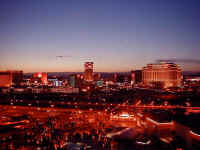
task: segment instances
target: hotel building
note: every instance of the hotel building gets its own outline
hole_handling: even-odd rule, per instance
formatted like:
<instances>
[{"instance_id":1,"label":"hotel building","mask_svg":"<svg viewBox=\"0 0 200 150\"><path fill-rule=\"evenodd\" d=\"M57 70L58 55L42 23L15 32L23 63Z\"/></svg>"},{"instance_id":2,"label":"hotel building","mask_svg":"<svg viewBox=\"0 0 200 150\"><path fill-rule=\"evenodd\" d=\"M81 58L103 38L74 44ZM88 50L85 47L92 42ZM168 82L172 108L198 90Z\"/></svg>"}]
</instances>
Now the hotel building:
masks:
<instances>
[{"instance_id":1,"label":"hotel building","mask_svg":"<svg viewBox=\"0 0 200 150\"><path fill-rule=\"evenodd\" d=\"M168 63L162 62L158 64L149 64L145 67L143 67L142 72L142 80L144 85L153 87L158 88L178 87L181 86L182 76L181 70L179 66L173 63Z\"/></svg>"},{"instance_id":2,"label":"hotel building","mask_svg":"<svg viewBox=\"0 0 200 150\"><path fill-rule=\"evenodd\" d=\"M37 83L45 85L48 84L47 73L42 72L44 73L38 72L40 73L34 73L31 79L31 81L34 83L36 83L39 84Z\"/></svg>"},{"instance_id":3,"label":"hotel building","mask_svg":"<svg viewBox=\"0 0 200 150\"><path fill-rule=\"evenodd\" d=\"M131 71L131 84L136 84L141 83L142 79L142 71L140 70L133 70L135 71Z\"/></svg>"},{"instance_id":4,"label":"hotel building","mask_svg":"<svg viewBox=\"0 0 200 150\"><path fill-rule=\"evenodd\" d=\"M93 64L95 63L91 62L85 62L84 67L85 71L84 69L84 80L88 82L94 81L93 80Z\"/></svg>"},{"instance_id":5,"label":"hotel building","mask_svg":"<svg viewBox=\"0 0 200 150\"><path fill-rule=\"evenodd\" d=\"M9 71L0 71L0 87L7 87L16 86L20 86L20 85L23 80L23 71L15 71L11 70L13 71L7 70Z\"/></svg>"}]
</instances>

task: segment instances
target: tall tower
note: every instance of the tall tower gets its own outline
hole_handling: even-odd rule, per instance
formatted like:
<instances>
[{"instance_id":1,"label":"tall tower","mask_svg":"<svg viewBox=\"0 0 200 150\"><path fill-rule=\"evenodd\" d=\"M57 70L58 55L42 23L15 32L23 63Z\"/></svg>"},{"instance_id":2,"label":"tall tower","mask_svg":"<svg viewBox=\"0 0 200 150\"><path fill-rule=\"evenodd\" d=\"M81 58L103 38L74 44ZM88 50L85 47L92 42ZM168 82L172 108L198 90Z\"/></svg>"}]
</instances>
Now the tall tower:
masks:
<instances>
[{"instance_id":1,"label":"tall tower","mask_svg":"<svg viewBox=\"0 0 200 150\"><path fill-rule=\"evenodd\" d=\"M89 82L93 81L93 64L95 63L91 62L85 62L84 65L84 70L85 68L84 73L84 80Z\"/></svg>"}]
</instances>

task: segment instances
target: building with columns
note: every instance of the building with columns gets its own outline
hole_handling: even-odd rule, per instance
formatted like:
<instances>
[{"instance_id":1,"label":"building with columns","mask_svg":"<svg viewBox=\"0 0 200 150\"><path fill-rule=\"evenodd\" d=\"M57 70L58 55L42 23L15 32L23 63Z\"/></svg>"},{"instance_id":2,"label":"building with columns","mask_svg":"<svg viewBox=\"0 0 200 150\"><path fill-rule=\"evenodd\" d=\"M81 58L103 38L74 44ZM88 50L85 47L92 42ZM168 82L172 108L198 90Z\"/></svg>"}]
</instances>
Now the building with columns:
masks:
<instances>
[{"instance_id":1,"label":"building with columns","mask_svg":"<svg viewBox=\"0 0 200 150\"><path fill-rule=\"evenodd\" d=\"M182 78L182 72L180 68L177 64L171 63L162 62L158 64L149 64L145 67L143 67L142 72L142 80L144 85L149 86L156 88L164 88L173 87L177 87L181 86Z\"/></svg>"}]
</instances>

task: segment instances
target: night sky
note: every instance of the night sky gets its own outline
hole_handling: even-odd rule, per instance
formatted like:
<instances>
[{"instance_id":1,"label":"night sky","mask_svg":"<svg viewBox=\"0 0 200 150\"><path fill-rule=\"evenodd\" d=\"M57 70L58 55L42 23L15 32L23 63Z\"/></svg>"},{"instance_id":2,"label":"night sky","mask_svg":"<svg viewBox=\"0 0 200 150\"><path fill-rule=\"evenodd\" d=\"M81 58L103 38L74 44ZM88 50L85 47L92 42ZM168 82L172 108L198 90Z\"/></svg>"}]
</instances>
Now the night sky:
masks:
<instances>
[{"instance_id":1,"label":"night sky","mask_svg":"<svg viewBox=\"0 0 200 150\"><path fill-rule=\"evenodd\" d=\"M95 71L129 71L133 69L140 69L148 63L153 63L158 59L181 59L200 60L200 0L0 0L0 70L14 69L26 72L47 71L83 71L83 63L86 61L94 61L95 67ZM182 63L179 64L183 70L200 71L200 63ZM65 56L63 57L55 57L57 56Z\"/></svg>"}]
</instances>

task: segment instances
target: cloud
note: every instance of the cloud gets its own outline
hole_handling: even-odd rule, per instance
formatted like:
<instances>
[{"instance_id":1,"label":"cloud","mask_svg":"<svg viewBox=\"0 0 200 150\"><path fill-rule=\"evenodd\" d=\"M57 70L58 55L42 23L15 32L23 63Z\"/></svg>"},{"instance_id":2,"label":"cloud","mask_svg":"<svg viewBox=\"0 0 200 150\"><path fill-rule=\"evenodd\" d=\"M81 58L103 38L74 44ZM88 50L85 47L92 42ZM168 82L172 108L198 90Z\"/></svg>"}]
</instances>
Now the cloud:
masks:
<instances>
[{"instance_id":1,"label":"cloud","mask_svg":"<svg viewBox=\"0 0 200 150\"><path fill-rule=\"evenodd\" d=\"M158 62L165 62L178 63L185 63L196 64L200 64L200 60L194 59L179 59L174 58L170 59L160 59L155 61Z\"/></svg>"},{"instance_id":2,"label":"cloud","mask_svg":"<svg viewBox=\"0 0 200 150\"><path fill-rule=\"evenodd\" d=\"M69 56L59 55L61 56L56 56L56 58L69 58L73 56Z\"/></svg>"}]
</instances>

